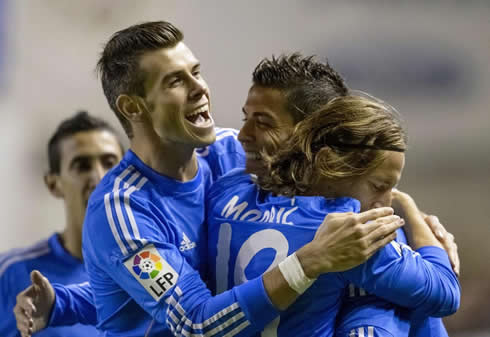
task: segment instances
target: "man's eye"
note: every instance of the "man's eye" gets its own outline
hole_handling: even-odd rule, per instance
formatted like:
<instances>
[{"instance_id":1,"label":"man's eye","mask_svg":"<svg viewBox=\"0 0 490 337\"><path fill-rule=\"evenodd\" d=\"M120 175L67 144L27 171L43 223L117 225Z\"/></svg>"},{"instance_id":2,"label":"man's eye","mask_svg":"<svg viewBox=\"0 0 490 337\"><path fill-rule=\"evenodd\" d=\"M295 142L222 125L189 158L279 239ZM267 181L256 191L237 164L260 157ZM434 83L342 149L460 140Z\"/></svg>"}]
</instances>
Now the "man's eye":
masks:
<instances>
[{"instance_id":1,"label":"man's eye","mask_svg":"<svg viewBox=\"0 0 490 337\"><path fill-rule=\"evenodd\" d=\"M270 123L267 122L263 120L258 119L257 122L256 122L259 127L267 127L267 128L271 127Z\"/></svg>"},{"instance_id":2,"label":"man's eye","mask_svg":"<svg viewBox=\"0 0 490 337\"><path fill-rule=\"evenodd\" d=\"M90 163L86 162L79 162L75 167L78 172L85 172L90 170L91 168L91 167Z\"/></svg>"},{"instance_id":3,"label":"man's eye","mask_svg":"<svg viewBox=\"0 0 490 337\"><path fill-rule=\"evenodd\" d=\"M113 167L117 163L116 159L110 158L111 159L107 159L103 161L103 164L106 169L109 169Z\"/></svg>"},{"instance_id":4,"label":"man's eye","mask_svg":"<svg viewBox=\"0 0 490 337\"><path fill-rule=\"evenodd\" d=\"M179 85L182 81L180 78L176 78L176 79L171 80L169 84L170 87L175 87Z\"/></svg>"}]
</instances>

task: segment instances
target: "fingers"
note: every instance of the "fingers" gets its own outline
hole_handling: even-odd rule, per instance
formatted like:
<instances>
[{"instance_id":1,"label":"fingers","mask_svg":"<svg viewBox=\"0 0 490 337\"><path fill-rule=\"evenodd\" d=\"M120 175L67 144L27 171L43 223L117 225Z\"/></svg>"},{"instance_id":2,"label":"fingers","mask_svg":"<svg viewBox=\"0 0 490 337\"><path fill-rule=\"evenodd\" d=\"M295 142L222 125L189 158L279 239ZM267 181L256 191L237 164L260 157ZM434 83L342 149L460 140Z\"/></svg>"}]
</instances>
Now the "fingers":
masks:
<instances>
[{"instance_id":1,"label":"fingers","mask_svg":"<svg viewBox=\"0 0 490 337\"><path fill-rule=\"evenodd\" d=\"M458 252L458 248L453 235L445 229L445 228L440 222L437 216L430 215L424 218L436 237L442 244L448 255L454 272L455 272L458 277L460 276L460 262Z\"/></svg>"},{"instance_id":2,"label":"fingers","mask_svg":"<svg viewBox=\"0 0 490 337\"><path fill-rule=\"evenodd\" d=\"M430 215L425 217L425 220L438 240L442 242L445 238L445 234L446 230L445 229L440 222L437 216Z\"/></svg>"},{"instance_id":3,"label":"fingers","mask_svg":"<svg viewBox=\"0 0 490 337\"><path fill-rule=\"evenodd\" d=\"M394 235L396 238L396 230L404 225L405 221L397 216L391 216L379 219L376 221L368 224L373 228L367 236L366 234L366 240L369 246L387 237Z\"/></svg>"},{"instance_id":4,"label":"fingers","mask_svg":"<svg viewBox=\"0 0 490 337\"><path fill-rule=\"evenodd\" d=\"M42 275L39 271L35 270L33 270L30 275L32 284L38 287L40 291L41 290L44 290L48 288L49 288L49 282L47 278Z\"/></svg>"},{"instance_id":5,"label":"fingers","mask_svg":"<svg viewBox=\"0 0 490 337\"><path fill-rule=\"evenodd\" d=\"M367 253L369 257L376 253L378 250L382 248L388 244L392 241L396 239L396 232L392 232L384 237L379 238L378 240L374 242L370 245L369 246Z\"/></svg>"},{"instance_id":6,"label":"fingers","mask_svg":"<svg viewBox=\"0 0 490 337\"><path fill-rule=\"evenodd\" d=\"M14 308L14 313L16 320L17 328L23 337L26 336L31 336L29 335L33 333L32 332L33 321L31 317L21 306L17 305Z\"/></svg>"},{"instance_id":7,"label":"fingers","mask_svg":"<svg viewBox=\"0 0 490 337\"><path fill-rule=\"evenodd\" d=\"M379 230L381 231L374 234L377 235L386 235L390 233L390 228L388 225L392 224L397 228L399 228L399 222L402 221L403 223L401 224L402 226L405 221L397 215L388 215L390 216L381 217L373 221L363 224L359 225L365 229L365 236L374 231ZM385 234L381 233L383 231L387 231Z\"/></svg>"},{"instance_id":8,"label":"fingers","mask_svg":"<svg viewBox=\"0 0 490 337\"><path fill-rule=\"evenodd\" d=\"M377 208L373 209L357 214L357 218L358 222L363 223L365 223L369 221L375 220L378 218L391 215L394 213L393 209L390 207L383 207L381 208Z\"/></svg>"}]
</instances>

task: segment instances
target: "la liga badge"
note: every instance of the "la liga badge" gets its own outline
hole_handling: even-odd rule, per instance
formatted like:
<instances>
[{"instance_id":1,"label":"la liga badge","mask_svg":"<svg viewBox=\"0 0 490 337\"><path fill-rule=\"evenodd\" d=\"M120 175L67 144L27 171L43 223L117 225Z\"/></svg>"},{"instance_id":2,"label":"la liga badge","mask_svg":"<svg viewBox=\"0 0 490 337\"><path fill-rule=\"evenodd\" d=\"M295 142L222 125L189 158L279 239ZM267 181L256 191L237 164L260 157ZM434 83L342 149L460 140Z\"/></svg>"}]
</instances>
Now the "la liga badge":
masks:
<instances>
[{"instance_id":1,"label":"la liga badge","mask_svg":"<svg viewBox=\"0 0 490 337\"><path fill-rule=\"evenodd\" d=\"M165 293L169 291L176 283L179 276L175 270L163 259L153 244L150 244L124 262L125 266L130 272L147 291L156 301L159 301Z\"/></svg>"}]
</instances>

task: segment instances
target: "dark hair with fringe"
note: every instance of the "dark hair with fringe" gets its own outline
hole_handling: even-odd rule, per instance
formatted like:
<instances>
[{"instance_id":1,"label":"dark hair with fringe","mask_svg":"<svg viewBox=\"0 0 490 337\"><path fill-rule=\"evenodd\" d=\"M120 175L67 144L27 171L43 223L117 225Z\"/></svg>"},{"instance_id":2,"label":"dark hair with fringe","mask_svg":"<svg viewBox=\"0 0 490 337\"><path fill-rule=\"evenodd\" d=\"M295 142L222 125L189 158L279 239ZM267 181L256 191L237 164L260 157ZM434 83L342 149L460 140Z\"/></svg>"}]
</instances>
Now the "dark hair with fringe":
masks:
<instances>
[{"instance_id":1,"label":"dark hair with fringe","mask_svg":"<svg viewBox=\"0 0 490 337\"><path fill-rule=\"evenodd\" d=\"M283 54L278 57L264 58L257 66L252 74L253 85L277 89L282 92L286 100L286 110L291 112L295 122L299 122L309 113L313 112L321 106L334 98L347 95L349 91L342 77L329 65L328 61L322 62L317 60L315 56L304 56L298 52L291 54ZM316 98L312 95L306 95L305 91L310 89L314 86L318 86L318 91L315 92L321 95Z\"/></svg>"},{"instance_id":2,"label":"dark hair with fringe","mask_svg":"<svg viewBox=\"0 0 490 337\"><path fill-rule=\"evenodd\" d=\"M60 123L55 132L51 137L48 143L47 152L48 150L49 173L60 173L61 157L61 152L60 145L63 140L72 136L77 133L81 132L97 130L106 130L115 135L121 149L121 153L125 153L123 147L115 130L105 121L99 118L92 116L86 111L79 111L72 117L64 120Z\"/></svg>"},{"instance_id":3,"label":"dark hair with fringe","mask_svg":"<svg viewBox=\"0 0 490 337\"><path fill-rule=\"evenodd\" d=\"M134 25L115 33L106 44L97 65L97 70L100 76L104 93L111 108L117 116L129 138L133 138L133 133L129 122L119 111L116 105L117 98L122 94L145 96L143 83L145 78L145 74L139 66L140 56L146 52L175 46L179 42L183 40L183 33L171 23L163 21L155 21Z\"/></svg>"}]
</instances>

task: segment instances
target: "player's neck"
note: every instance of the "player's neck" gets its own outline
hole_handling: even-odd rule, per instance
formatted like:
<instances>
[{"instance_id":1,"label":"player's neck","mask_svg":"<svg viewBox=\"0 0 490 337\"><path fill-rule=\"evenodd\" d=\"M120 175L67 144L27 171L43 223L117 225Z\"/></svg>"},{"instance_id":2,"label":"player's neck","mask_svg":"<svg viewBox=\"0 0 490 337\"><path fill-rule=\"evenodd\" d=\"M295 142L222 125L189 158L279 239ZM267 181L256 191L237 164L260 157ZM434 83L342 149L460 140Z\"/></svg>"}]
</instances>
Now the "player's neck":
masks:
<instances>
[{"instance_id":1,"label":"player's neck","mask_svg":"<svg viewBox=\"0 0 490 337\"><path fill-rule=\"evenodd\" d=\"M82 243L81 232L79 229L75 229L74 226L67 226L62 233L58 236L60 243L67 252L72 256L80 260L83 260L82 249Z\"/></svg>"},{"instance_id":2,"label":"player's neck","mask_svg":"<svg viewBox=\"0 0 490 337\"><path fill-rule=\"evenodd\" d=\"M188 181L194 178L197 172L198 166L197 158L193 147L188 145L171 144L153 141L149 143L146 139L140 140L135 138L131 140L131 150L147 165L157 172L161 174L183 182Z\"/></svg>"}]
</instances>

